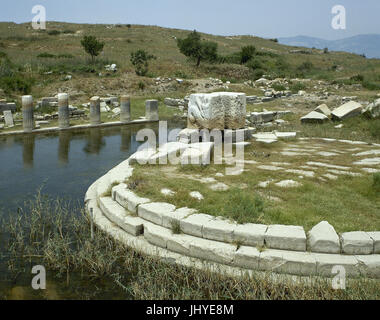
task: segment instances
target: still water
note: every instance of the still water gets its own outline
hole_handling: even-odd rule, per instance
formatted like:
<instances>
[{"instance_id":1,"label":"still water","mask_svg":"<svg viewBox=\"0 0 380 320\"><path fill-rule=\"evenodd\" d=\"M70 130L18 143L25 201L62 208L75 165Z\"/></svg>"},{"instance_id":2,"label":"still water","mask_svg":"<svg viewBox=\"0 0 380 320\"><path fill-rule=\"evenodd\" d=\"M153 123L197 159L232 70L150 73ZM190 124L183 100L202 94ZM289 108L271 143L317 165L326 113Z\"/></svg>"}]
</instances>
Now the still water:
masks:
<instances>
[{"instance_id":1,"label":"still water","mask_svg":"<svg viewBox=\"0 0 380 320\"><path fill-rule=\"evenodd\" d=\"M119 127L86 129L81 131L69 131L47 134L34 134L4 137L0 139L0 219L17 213L17 209L24 206L25 201L30 200L36 195L37 190L41 189L41 193L52 198L59 198L69 201L73 207L83 206L84 195L88 188L94 181L135 152L141 143L136 141L136 134L140 129L149 128L154 130L158 139L158 124L130 125ZM47 272L47 290L32 290L31 285L31 270L33 263L27 264L22 272L12 272L8 264L7 255L7 235L0 232L0 299L89 299L93 298L110 299L119 299L132 298L107 278L95 282L89 281L78 274L70 274L70 283ZM167 133L174 129L183 128L184 123L174 121L167 124Z\"/></svg>"},{"instance_id":2,"label":"still water","mask_svg":"<svg viewBox=\"0 0 380 320\"><path fill-rule=\"evenodd\" d=\"M38 189L42 188L42 193L54 198L59 197L74 202L83 201L85 192L94 181L135 152L141 143L136 141L136 135L139 129L150 128L158 132L158 124L143 125L132 125L108 128L94 128L76 132L66 131L58 133L20 136L0 137L0 212L8 213L23 205L24 201L32 198ZM179 122L168 122L168 132L173 129L180 128L183 124Z\"/></svg>"}]
</instances>

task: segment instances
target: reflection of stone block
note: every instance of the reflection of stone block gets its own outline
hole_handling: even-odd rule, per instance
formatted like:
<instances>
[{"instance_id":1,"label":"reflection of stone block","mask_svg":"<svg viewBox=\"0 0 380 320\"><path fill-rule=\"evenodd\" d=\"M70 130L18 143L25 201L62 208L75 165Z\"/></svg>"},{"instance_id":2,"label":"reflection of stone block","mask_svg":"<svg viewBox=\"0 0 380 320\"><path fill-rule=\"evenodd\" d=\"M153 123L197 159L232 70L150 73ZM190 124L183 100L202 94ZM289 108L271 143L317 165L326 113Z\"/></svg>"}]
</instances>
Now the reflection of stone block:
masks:
<instances>
[{"instance_id":1,"label":"reflection of stone block","mask_svg":"<svg viewBox=\"0 0 380 320\"><path fill-rule=\"evenodd\" d=\"M209 129L217 129L221 130L226 129L237 129L245 127L246 105L246 95L243 93L217 92L216 93L206 94L191 94L188 110L188 128Z\"/></svg>"}]
</instances>

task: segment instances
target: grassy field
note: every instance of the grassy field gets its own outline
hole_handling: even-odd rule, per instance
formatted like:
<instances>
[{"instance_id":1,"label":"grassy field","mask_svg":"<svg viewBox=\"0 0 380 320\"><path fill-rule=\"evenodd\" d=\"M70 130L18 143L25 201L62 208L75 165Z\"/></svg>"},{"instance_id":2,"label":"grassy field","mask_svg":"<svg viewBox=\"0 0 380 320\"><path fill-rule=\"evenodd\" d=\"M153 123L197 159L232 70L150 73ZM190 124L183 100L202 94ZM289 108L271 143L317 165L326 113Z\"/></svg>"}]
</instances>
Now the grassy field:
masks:
<instances>
[{"instance_id":1,"label":"grassy field","mask_svg":"<svg viewBox=\"0 0 380 320\"><path fill-rule=\"evenodd\" d=\"M34 31L29 24L0 23L0 51L7 55L20 77L30 80L32 94L36 97L46 96L59 91L71 91L73 95L84 95L91 96L100 91L125 92L135 95L153 94L157 88L153 77L166 77L188 79L197 79L215 77L236 83L255 78L259 69L272 77L296 77L328 80L332 85L357 84L365 91L371 92L380 88L380 59L366 59L358 55L341 52L331 52L324 55L323 50L306 50L310 53L289 53L294 48L278 44L273 41L251 36L216 36L203 33L201 38L217 42L219 55L226 56L239 51L242 46L254 45L259 53L254 58L254 67L250 68L245 65L235 64L204 63L198 68L178 51L175 38L184 38L190 31L149 26L71 24L58 22L48 22L46 31ZM137 77L130 61L130 52L141 48L158 57L150 62L148 77ZM84 35L94 35L106 44L95 65L90 64L80 42ZM104 64L117 63L118 73L105 72ZM178 94L187 90L184 83L166 91ZM66 74L72 75L72 80L64 81ZM6 97L16 96L14 92L7 92ZM363 78L350 78L361 74ZM100 71L102 76L97 76Z\"/></svg>"},{"instance_id":2,"label":"grassy field","mask_svg":"<svg viewBox=\"0 0 380 320\"><path fill-rule=\"evenodd\" d=\"M194 208L201 212L234 220L241 223L249 222L271 224L303 225L307 231L321 221L327 220L340 232L363 230L368 231L380 230L380 197L379 189L374 187L377 174L366 173L352 163L362 158L353 154L374 149L371 145L354 146L336 142L326 142L322 140L278 142L274 145L264 145L253 141L245 150L244 172L239 175L225 175L225 165L193 166L137 166L130 183L138 194L156 201L170 202L177 206ZM332 168L319 167L307 162L319 162L348 168L351 175ZM274 183L286 180L294 180L300 183L297 188L281 188ZM216 183L224 183L230 188L226 191L212 191L209 186ZM204 200L198 201L188 194L193 191L198 191L204 196ZM161 193L162 188L168 188L176 193L174 196L166 196ZM334 157L320 156L320 152L334 152ZM278 167L276 171L260 168L264 165ZM260 187L260 182L272 181L266 187ZM335 175L336 180L328 178L330 174ZM214 180L209 183L206 178ZM293 170L303 170L305 173Z\"/></svg>"},{"instance_id":3,"label":"grassy field","mask_svg":"<svg viewBox=\"0 0 380 320\"><path fill-rule=\"evenodd\" d=\"M11 215L12 219L1 224L0 233L3 239L7 239L7 253L1 262L7 266L6 281L0 281L0 299L145 299L149 300L162 299L177 299L266 300L295 300L302 299L319 300L344 299L351 300L380 299L379 281L366 279L346 280L346 290L332 290L331 279L309 278L296 280L286 276L275 279L271 273L255 273L252 277L246 276L235 278L228 276L165 263L161 260L143 255L114 241L108 235L96 230L91 240L88 219L81 208L71 209L64 201L49 199L38 194L23 210ZM29 265L43 264L46 268L48 277L46 290L32 290L30 284Z\"/></svg>"}]
</instances>

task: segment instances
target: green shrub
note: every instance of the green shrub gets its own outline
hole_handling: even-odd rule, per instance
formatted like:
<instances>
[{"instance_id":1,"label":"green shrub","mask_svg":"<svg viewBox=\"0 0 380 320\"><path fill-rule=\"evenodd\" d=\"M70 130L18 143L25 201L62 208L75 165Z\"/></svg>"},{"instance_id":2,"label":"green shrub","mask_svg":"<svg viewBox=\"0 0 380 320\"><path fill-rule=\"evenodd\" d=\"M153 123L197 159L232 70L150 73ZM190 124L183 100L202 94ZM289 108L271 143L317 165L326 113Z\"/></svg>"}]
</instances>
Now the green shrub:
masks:
<instances>
[{"instance_id":1,"label":"green shrub","mask_svg":"<svg viewBox=\"0 0 380 320\"><path fill-rule=\"evenodd\" d=\"M141 76L145 76L148 72L149 60L157 58L153 55L151 55L144 50L140 49L131 53L130 61L135 68L135 71L137 75Z\"/></svg>"},{"instance_id":2,"label":"green shrub","mask_svg":"<svg viewBox=\"0 0 380 320\"><path fill-rule=\"evenodd\" d=\"M289 87L293 94L294 93L298 93L298 91L303 90L307 89L306 88L306 87L303 83L299 82L298 82L291 84L290 87Z\"/></svg>"},{"instance_id":3,"label":"green shrub","mask_svg":"<svg viewBox=\"0 0 380 320\"><path fill-rule=\"evenodd\" d=\"M94 63L95 59L95 57L97 57L103 49L104 47L104 42L101 42L97 40L95 36L83 36L85 37L81 40L81 44L84 49L86 53L88 53L91 57L92 62Z\"/></svg>"},{"instance_id":4,"label":"green shrub","mask_svg":"<svg viewBox=\"0 0 380 320\"><path fill-rule=\"evenodd\" d=\"M30 94L34 80L29 78L24 77L20 75L13 75L15 76L7 77L2 77L0 80L0 85L4 90L6 93L10 93L17 92L24 94Z\"/></svg>"},{"instance_id":5,"label":"green shrub","mask_svg":"<svg viewBox=\"0 0 380 320\"><path fill-rule=\"evenodd\" d=\"M256 51L256 48L252 45L248 45L250 46L246 46L242 47L240 53L239 51L240 57L240 64L244 64L251 60L254 56Z\"/></svg>"},{"instance_id":6,"label":"green shrub","mask_svg":"<svg viewBox=\"0 0 380 320\"><path fill-rule=\"evenodd\" d=\"M51 35L59 35L61 32L58 30L50 30L46 32L48 33L46 34Z\"/></svg>"},{"instance_id":7,"label":"green shrub","mask_svg":"<svg viewBox=\"0 0 380 320\"><path fill-rule=\"evenodd\" d=\"M255 69L252 74L252 78L254 81L260 79L264 74L264 70L260 69Z\"/></svg>"},{"instance_id":8,"label":"green shrub","mask_svg":"<svg viewBox=\"0 0 380 320\"><path fill-rule=\"evenodd\" d=\"M353 82L363 82L364 80L364 76L360 74L353 76L349 79Z\"/></svg>"},{"instance_id":9,"label":"green shrub","mask_svg":"<svg viewBox=\"0 0 380 320\"><path fill-rule=\"evenodd\" d=\"M375 90L380 90L380 85L376 83L368 81L363 81L362 86L367 89L370 90L374 91Z\"/></svg>"},{"instance_id":10,"label":"green shrub","mask_svg":"<svg viewBox=\"0 0 380 320\"><path fill-rule=\"evenodd\" d=\"M303 62L301 65L299 65L297 69L302 72L308 72L312 70L314 66L312 62L308 61Z\"/></svg>"},{"instance_id":11,"label":"green shrub","mask_svg":"<svg viewBox=\"0 0 380 320\"><path fill-rule=\"evenodd\" d=\"M47 53L48 52L44 52L39 54L38 53L37 58L54 58L57 57L53 54Z\"/></svg>"},{"instance_id":12,"label":"green shrub","mask_svg":"<svg viewBox=\"0 0 380 320\"><path fill-rule=\"evenodd\" d=\"M285 91L286 89L287 88L283 85L278 84L274 84L273 86L272 84L272 88L277 91Z\"/></svg>"},{"instance_id":13,"label":"green shrub","mask_svg":"<svg viewBox=\"0 0 380 320\"><path fill-rule=\"evenodd\" d=\"M145 88L145 83L141 81L138 83L138 87L140 90L144 90Z\"/></svg>"}]
</instances>

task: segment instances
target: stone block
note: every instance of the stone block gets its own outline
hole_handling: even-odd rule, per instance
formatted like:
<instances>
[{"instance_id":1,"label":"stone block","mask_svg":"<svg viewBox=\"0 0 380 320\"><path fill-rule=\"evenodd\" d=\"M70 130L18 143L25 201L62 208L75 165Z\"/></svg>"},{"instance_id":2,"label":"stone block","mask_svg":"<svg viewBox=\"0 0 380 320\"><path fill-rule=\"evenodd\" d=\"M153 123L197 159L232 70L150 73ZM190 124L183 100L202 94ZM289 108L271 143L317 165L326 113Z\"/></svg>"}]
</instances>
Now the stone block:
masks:
<instances>
[{"instance_id":1,"label":"stone block","mask_svg":"<svg viewBox=\"0 0 380 320\"><path fill-rule=\"evenodd\" d=\"M202 230L203 232L203 226L210 222L210 221L215 219L215 217L209 215L203 214L193 214L182 220L180 222L181 231L186 234L192 235L201 238L203 235Z\"/></svg>"},{"instance_id":2,"label":"stone block","mask_svg":"<svg viewBox=\"0 0 380 320\"><path fill-rule=\"evenodd\" d=\"M190 215L197 213L197 210L184 207L185 208L181 208L174 210L176 211L167 212L163 213L162 218L162 225L167 228L171 229L174 222L180 224L181 219L184 219Z\"/></svg>"},{"instance_id":3,"label":"stone block","mask_svg":"<svg viewBox=\"0 0 380 320\"><path fill-rule=\"evenodd\" d=\"M137 212L137 207L142 204L145 204L151 202L149 199L140 197L131 191L127 189L125 184L124 186L120 185L113 188L112 192L114 196L115 201L119 203L122 206L127 209L131 212L136 214Z\"/></svg>"},{"instance_id":4,"label":"stone block","mask_svg":"<svg viewBox=\"0 0 380 320\"><path fill-rule=\"evenodd\" d=\"M380 231L376 232L367 232L367 233L371 238L373 240L374 246L374 253L376 254L380 254Z\"/></svg>"},{"instance_id":5,"label":"stone block","mask_svg":"<svg viewBox=\"0 0 380 320\"><path fill-rule=\"evenodd\" d=\"M229 221L217 218L215 219L210 221L203 226L203 228L202 232L203 238L213 240L224 242L232 243L234 240L234 231L237 225L236 224Z\"/></svg>"},{"instance_id":6,"label":"stone block","mask_svg":"<svg viewBox=\"0 0 380 320\"><path fill-rule=\"evenodd\" d=\"M145 220L147 220L153 223L158 225L162 225L163 223L163 215L171 212L175 211L176 207L173 205L168 203L160 202L152 202L150 203L142 204L138 206L138 216Z\"/></svg>"},{"instance_id":7,"label":"stone block","mask_svg":"<svg viewBox=\"0 0 380 320\"><path fill-rule=\"evenodd\" d=\"M340 253L341 251L340 244L340 240L338 235L333 227L326 221L322 221L311 229L308 233L308 244L309 248L312 252L327 253Z\"/></svg>"},{"instance_id":8,"label":"stone block","mask_svg":"<svg viewBox=\"0 0 380 320\"><path fill-rule=\"evenodd\" d=\"M269 225L265 235L265 243L267 247L275 249L291 250L298 251L306 251L306 235L304 231L303 227L298 226L276 225Z\"/></svg>"},{"instance_id":9,"label":"stone block","mask_svg":"<svg viewBox=\"0 0 380 320\"><path fill-rule=\"evenodd\" d=\"M253 247L242 246L236 251L234 261L234 265L243 268L257 270L259 269L260 251L257 249Z\"/></svg>"},{"instance_id":10,"label":"stone block","mask_svg":"<svg viewBox=\"0 0 380 320\"><path fill-rule=\"evenodd\" d=\"M331 114L333 120L342 120L360 115L362 111L362 106L361 104L354 101L351 101L344 104L338 108L334 109Z\"/></svg>"},{"instance_id":11,"label":"stone block","mask_svg":"<svg viewBox=\"0 0 380 320\"><path fill-rule=\"evenodd\" d=\"M372 238L365 232L361 231L355 232L349 232L341 234L342 252L346 254L357 255L364 255L373 253L374 246Z\"/></svg>"},{"instance_id":12,"label":"stone block","mask_svg":"<svg viewBox=\"0 0 380 320\"><path fill-rule=\"evenodd\" d=\"M191 94L188 109L188 128L203 129L217 129L221 130L226 129L239 129L245 127L246 105L246 95L243 93L221 92L214 92L216 93L204 94Z\"/></svg>"},{"instance_id":13,"label":"stone block","mask_svg":"<svg viewBox=\"0 0 380 320\"><path fill-rule=\"evenodd\" d=\"M248 224L241 224L237 226L234 230L234 234L233 235L234 241L240 242L244 245L253 246L263 246L264 244L264 239L266 231L268 227L266 225L258 224L246 223Z\"/></svg>"},{"instance_id":14,"label":"stone block","mask_svg":"<svg viewBox=\"0 0 380 320\"><path fill-rule=\"evenodd\" d=\"M321 276L332 277L336 276L336 273L332 273L334 267L341 266L344 268L347 276L352 276L354 277L360 275L359 267L359 263L358 259L354 256L335 254L313 253L316 260L317 266L317 274Z\"/></svg>"},{"instance_id":15,"label":"stone block","mask_svg":"<svg viewBox=\"0 0 380 320\"><path fill-rule=\"evenodd\" d=\"M306 252L297 252L277 250L268 249L261 252L259 265L259 269L265 271L269 271L303 276L312 275L316 274L317 269L316 264L316 260L313 254Z\"/></svg>"},{"instance_id":16,"label":"stone block","mask_svg":"<svg viewBox=\"0 0 380 320\"><path fill-rule=\"evenodd\" d=\"M323 123L329 120L329 118L325 115L321 113L316 111L313 111L309 113L301 118L301 123Z\"/></svg>"}]
</instances>

